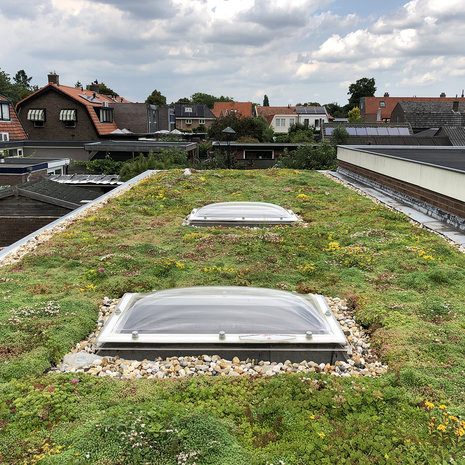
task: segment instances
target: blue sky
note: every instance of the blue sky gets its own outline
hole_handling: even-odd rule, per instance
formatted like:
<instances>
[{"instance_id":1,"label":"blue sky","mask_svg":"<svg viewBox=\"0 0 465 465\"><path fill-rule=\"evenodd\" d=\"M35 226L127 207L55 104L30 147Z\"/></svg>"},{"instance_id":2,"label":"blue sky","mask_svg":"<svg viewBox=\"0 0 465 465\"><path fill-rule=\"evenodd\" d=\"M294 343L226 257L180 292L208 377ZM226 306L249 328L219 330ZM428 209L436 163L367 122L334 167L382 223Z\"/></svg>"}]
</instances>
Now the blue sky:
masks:
<instances>
[{"instance_id":1,"label":"blue sky","mask_svg":"<svg viewBox=\"0 0 465 465\"><path fill-rule=\"evenodd\" d=\"M62 84L73 85L78 81L87 84L97 79L132 101L143 101L155 89L160 90L170 102L197 92L231 96L239 101L262 102L264 93L268 95L271 105L284 105L310 101L347 103L347 87L361 77L375 77L378 96L388 92L393 96L438 96L442 91L451 96L461 93L465 85L465 57L463 51L465 40L465 10L461 0L117 0L18 0L0 3L0 20L3 36L8 38L0 48L0 68L11 75L23 68L38 86L46 85L47 72L56 71Z\"/></svg>"}]
</instances>

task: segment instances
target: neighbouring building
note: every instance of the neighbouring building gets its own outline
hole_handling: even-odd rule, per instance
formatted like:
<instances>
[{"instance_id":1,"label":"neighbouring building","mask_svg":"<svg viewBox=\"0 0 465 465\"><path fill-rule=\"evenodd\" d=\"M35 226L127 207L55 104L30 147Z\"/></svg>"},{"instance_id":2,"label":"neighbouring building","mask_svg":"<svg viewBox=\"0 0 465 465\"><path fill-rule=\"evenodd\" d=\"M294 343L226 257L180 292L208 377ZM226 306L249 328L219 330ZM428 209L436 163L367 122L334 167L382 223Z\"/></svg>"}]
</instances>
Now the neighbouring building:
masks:
<instances>
[{"instance_id":1,"label":"neighbouring building","mask_svg":"<svg viewBox=\"0 0 465 465\"><path fill-rule=\"evenodd\" d=\"M393 110L391 116L391 121L402 123L408 122L415 133L433 128L438 128L442 126L455 127L461 127L465 126L465 102L455 100L451 102L413 102L403 101L399 102Z\"/></svg>"},{"instance_id":2,"label":"neighbouring building","mask_svg":"<svg viewBox=\"0 0 465 465\"><path fill-rule=\"evenodd\" d=\"M216 118L206 104L181 104L177 103L173 105L176 124L176 129L183 130L192 130L203 124L207 129L212 125Z\"/></svg>"},{"instance_id":3,"label":"neighbouring building","mask_svg":"<svg viewBox=\"0 0 465 465\"><path fill-rule=\"evenodd\" d=\"M77 187L57 183L41 178L22 184L0 188L0 247L7 246L65 215L83 204L100 196L100 193Z\"/></svg>"},{"instance_id":4,"label":"neighbouring building","mask_svg":"<svg viewBox=\"0 0 465 465\"><path fill-rule=\"evenodd\" d=\"M462 92L462 97L446 97L445 93L438 97L390 97L389 93L385 93L383 97L362 97L360 101L360 113L364 122L391 122L391 116L394 109L399 102L447 102L451 103L455 101L465 102L465 98ZM392 122L401 122L399 121L392 120Z\"/></svg>"},{"instance_id":5,"label":"neighbouring building","mask_svg":"<svg viewBox=\"0 0 465 465\"><path fill-rule=\"evenodd\" d=\"M70 159L45 159L33 158L11 157L0 157L0 186L9 186L21 184L49 175L54 174L59 175L66 174L70 163Z\"/></svg>"},{"instance_id":6,"label":"neighbouring building","mask_svg":"<svg viewBox=\"0 0 465 465\"><path fill-rule=\"evenodd\" d=\"M318 130L320 129L323 123L327 123L329 119L326 109L322 106L300 106L274 107L258 106L255 107L255 112L256 116L263 116L266 120L269 126L277 133L287 133L292 125L298 123L313 127Z\"/></svg>"},{"instance_id":7,"label":"neighbouring building","mask_svg":"<svg viewBox=\"0 0 465 465\"><path fill-rule=\"evenodd\" d=\"M21 123L11 102L7 98L0 95L0 142L6 142L16 140L22 140L27 139L26 133Z\"/></svg>"},{"instance_id":8,"label":"neighbouring building","mask_svg":"<svg viewBox=\"0 0 465 465\"><path fill-rule=\"evenodd\" d=\"M214 107L212 111L216 118L221 118L230 115L235 115L238 117L252 117L253 113L253 107L252 102L215 102Z\"/></svg>"}]
</instances>

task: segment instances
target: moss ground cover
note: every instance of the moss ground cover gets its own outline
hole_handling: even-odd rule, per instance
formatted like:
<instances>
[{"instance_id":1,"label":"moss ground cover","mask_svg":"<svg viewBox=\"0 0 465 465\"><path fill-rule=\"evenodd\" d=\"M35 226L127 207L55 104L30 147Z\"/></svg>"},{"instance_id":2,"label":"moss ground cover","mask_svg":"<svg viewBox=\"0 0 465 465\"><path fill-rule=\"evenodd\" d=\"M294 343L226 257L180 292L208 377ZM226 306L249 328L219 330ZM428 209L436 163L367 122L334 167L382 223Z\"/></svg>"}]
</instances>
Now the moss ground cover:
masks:
<instances>
[{"instance_id":1,"label":"moss ground cover","mask_svg":"<svg viewBox=\"0 0 465 465\"><path fill-rule=\"evenodd\" d=\"M316 172L271 169L264 171L210 171L185 177L180 170L159 173L108 204L96 215L80 220L16 264L0 269L0 460L6 463L308 463L439 463L451 459L463 464L465 438L461 421L465 415L465 257L439 237L411 224L404 216L377 205ZM124 293L193 285L243 285L311 292L347 298L356 318L370 331L379 355L390 364L390 374L380 379L335 379L318 375L304 378L298 375L234 380L217 378L156 381L149 380L119 381L87 376L47 375L43 373L95 327L99 301L105 296L119 297ZM292 209L306 221L306 226L247 229L186 227L181 221L193 208L214 202L233 200L268 201Z\"/></svg>"}]
</instances>

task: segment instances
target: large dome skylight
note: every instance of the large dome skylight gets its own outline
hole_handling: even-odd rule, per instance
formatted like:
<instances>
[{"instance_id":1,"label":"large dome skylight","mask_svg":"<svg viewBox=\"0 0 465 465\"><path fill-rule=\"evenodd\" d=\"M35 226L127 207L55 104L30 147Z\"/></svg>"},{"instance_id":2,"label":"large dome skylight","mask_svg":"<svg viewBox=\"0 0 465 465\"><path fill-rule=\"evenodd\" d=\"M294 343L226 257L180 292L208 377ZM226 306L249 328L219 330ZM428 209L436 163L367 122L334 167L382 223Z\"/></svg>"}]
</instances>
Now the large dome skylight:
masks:
<instances>
[{"instance_id":1,"label":"large dome skylight","mask_svg":"<svg viewBox=\"0 0 465 465\"><path fill-rule=\"evenodd\" d=\"M324 298L317 295L299 295L284 291L260 288L238 287L195 287L160 291L149 294L125 294L115 312L106 323L96 342L101 354L140 358L161 356L215 354L222 356L241 356L275 360L306 360L331 361L343 358L344 347L347 341Z\"/></svg>"},{"instance_id":2,"label":"large dome skylight","mask_svg":"<svg viewBox=\"0 0 465 465\"><path fill-rule=\"evenodd\" d=\"M291 210L287 210L277 205L263 202L225 202L223 203L216 203L207 205L198 209L193 209L191 213L186 219L186 224L197 226L211 226L215 225L236 226L279 225L277 224L289 225L300 220Z\"/></svg>"}]
</instances>

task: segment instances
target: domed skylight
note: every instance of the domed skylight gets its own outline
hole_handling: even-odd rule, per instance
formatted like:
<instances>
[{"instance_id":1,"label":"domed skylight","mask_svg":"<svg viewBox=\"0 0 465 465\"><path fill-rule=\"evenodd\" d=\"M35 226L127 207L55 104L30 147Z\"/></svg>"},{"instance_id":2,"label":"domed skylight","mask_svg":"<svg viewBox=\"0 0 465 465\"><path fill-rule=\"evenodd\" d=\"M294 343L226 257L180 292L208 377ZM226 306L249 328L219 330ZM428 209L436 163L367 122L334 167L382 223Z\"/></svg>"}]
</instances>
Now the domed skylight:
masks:
<instances>
[{"instance_id":1,"label":"domed skylight","mask_svg":"<svg viewBox=\"0 0 465 465\"><path fill-rule=\"evenodd\" d=\"M291 210L287 210L275 204L260 202L225 202L223 203L216 203L207 205L199 209L193 209L191 213L186 219L186 224L196 226L211 226L215 225L234 226L248 226L271 225L289 225L300 220Z\"/></svg>"},{"instance_id":2,"label":"domed skylight","mask_svg":"<svg viewBox=\"0 0 465 465\"><path fill-rule=\"evenodd\" d=\"M238 287L195 287L160 291L149 294L125 294L114 314L109 318L97 340L100 355L119 355L124 358L129 358L129 352L133 358L179 355L217 354L221 356L239 356L275 360L299 360L332 361L343 358L344 347L347 341L324 298L317 295L299 295L284 291L260 288Z\"/></svg>"}]
</instances>

